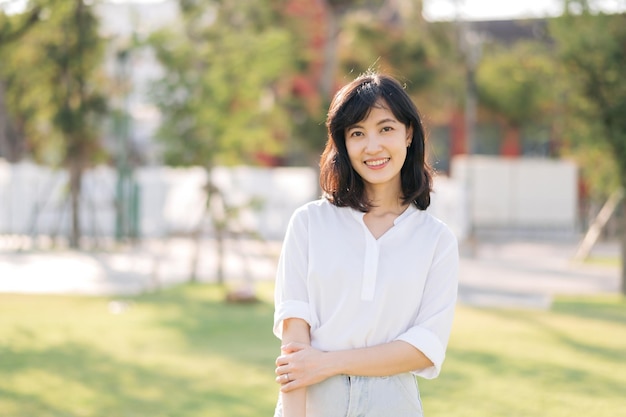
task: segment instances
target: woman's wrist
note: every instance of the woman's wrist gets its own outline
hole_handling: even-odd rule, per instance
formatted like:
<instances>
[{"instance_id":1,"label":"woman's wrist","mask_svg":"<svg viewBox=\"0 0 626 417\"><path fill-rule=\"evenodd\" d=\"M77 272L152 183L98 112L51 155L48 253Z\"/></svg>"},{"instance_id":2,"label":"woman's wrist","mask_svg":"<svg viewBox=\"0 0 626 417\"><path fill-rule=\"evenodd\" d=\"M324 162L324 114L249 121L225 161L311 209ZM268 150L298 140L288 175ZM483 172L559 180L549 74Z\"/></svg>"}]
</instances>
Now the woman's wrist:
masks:
<instances>
[{"instance_id":1,"label":"woman's wrist","mask_svg":"<svg viewBox=\"0 0 626 417\"><path fill-rule=\"evenodd\" d=\"M329 351L331 352L324 352L323 358L324 360L325 379L333 376L340 375L345 373L345 369L343 368L343 364L340 357L341 355L340 351L334 351L336 352Z\"/></svg>"}]
</instances>

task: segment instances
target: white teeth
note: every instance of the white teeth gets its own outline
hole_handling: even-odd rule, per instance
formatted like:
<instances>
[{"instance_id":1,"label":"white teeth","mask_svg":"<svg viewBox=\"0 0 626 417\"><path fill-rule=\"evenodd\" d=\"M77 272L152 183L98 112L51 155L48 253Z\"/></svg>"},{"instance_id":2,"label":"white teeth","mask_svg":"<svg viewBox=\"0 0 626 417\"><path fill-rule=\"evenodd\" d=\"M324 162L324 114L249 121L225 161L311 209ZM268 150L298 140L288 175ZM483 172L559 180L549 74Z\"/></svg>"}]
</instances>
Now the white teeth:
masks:
<instances>
[{"instance_id":1,"label":"white teeth","mask_svg":"<svg viewBox=\"0 0 626 417\"><path fill-rule=\"evenodd\" d=\"M379 166L384 164L389 161L390 158L384 158L386 159L381 159L373 161L365 161L366 165L371 166Z\"/></svg>"}]
</instances>

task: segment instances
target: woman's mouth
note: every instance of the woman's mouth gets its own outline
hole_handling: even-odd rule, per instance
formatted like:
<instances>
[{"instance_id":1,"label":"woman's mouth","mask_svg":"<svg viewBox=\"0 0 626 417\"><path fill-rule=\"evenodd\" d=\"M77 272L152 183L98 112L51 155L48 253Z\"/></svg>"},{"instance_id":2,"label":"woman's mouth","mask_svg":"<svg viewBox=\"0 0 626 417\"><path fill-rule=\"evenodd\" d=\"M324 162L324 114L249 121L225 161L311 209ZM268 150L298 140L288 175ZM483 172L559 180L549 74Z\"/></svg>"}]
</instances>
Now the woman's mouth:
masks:
<instances>
[{"instance_id":1,"label":"woman's mouth","mask_svg":"<svg viewBox=\"0 0 626 417\"><path fill-rule=\"evenodd\" d=\"M390 159L391 158L380 158L382 159L369 160L364 162L367 166L373 168L380 167L386 164Z\"/></svg>"}]
</instances>

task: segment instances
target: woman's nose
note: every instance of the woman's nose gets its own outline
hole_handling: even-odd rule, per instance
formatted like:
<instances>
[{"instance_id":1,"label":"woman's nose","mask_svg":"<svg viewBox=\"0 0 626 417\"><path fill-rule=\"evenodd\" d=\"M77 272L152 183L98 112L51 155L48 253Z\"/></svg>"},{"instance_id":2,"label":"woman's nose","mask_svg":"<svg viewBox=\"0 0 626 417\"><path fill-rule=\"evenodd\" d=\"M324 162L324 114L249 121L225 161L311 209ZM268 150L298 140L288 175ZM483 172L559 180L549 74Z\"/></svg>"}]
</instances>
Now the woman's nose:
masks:
<instances>
[{"instance_id":1,"label":"woman's nose","mask_svg":"<svg viewBox=\"0 0 626 417\"><path fill-rule=\"evenodd\" d=\"M381 150L381 144L378 135L372 134L374 135L368 135L366 141L366 151L370 153L373 153L377 152Z\"/></svg>"}]
</instances>

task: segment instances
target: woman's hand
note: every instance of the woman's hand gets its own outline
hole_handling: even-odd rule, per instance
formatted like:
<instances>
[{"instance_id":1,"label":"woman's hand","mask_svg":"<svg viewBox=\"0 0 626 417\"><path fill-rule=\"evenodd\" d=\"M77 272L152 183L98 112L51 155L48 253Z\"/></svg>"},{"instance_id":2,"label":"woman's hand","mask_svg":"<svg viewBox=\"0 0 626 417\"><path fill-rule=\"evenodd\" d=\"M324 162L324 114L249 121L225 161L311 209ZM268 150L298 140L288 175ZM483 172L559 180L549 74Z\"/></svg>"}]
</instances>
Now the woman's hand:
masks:
<instances>
[{"instance_id":1,"label":"woman's hand","mask_svg":"<svg viewBox=\"0 0 626 417\"><path fill-rule=\"evenodd\" d=\"M318 383L333 375L330 369L329 364L325 363L326 353L313 348L309 345L300 343L293 342L281 347L282 354L276 359L276 382L281 384L281 392L287 392Z\"/></svg>"}]
</instances>

